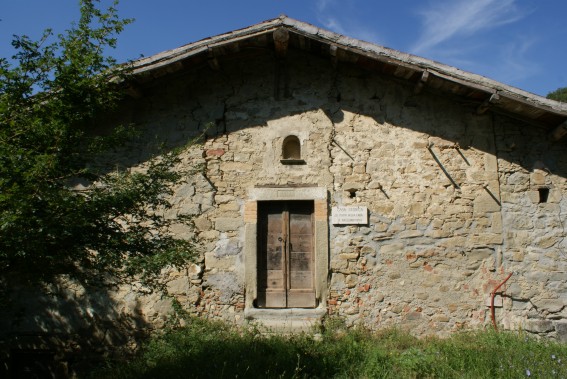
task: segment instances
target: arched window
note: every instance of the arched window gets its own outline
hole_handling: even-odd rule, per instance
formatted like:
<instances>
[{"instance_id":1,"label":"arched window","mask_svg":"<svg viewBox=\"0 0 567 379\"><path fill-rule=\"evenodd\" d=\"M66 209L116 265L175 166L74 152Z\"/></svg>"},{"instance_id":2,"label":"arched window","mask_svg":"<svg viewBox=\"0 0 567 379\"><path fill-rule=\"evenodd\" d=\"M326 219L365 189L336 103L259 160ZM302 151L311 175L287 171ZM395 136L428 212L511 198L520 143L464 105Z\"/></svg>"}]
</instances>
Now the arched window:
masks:
<instances>
[{"instance_id":1,"label":"arched window","mask_svg":"<svg viewBox=\"0 0 567 379\"><path fill-rule=\"evenodd\" d=\"M285 138L283 142L282 149L282 160L301 160L301 147L300 142L297 136L291 135Z\"/></svg>"}]
</instances>

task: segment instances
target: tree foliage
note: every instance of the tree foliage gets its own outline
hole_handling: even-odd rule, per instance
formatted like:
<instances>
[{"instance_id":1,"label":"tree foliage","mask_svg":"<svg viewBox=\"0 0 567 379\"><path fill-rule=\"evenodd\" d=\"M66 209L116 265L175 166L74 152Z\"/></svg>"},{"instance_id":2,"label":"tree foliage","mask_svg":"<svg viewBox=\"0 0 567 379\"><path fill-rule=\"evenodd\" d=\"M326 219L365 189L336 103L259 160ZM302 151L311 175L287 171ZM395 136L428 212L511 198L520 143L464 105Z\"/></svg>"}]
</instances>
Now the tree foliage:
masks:
<instances>
[{"instance_id":1,"label":"tree foliage","mask_svg":"<svg viewBox=\"0 0 567 379\"><path fill-rule=\"evenodd\" d=\"M567 102L567 87L563 87L551 92L547 95L547 98L558 101L563 102Z\"/></svg>"},{"instance_id":2,"label":"tree foliage","mask_svg":"<svg viewBox=\"0 0 567 379\"><path fill-rule=\"evenodd\" d=\"M37 42L26 36L14 37L13 45L17 52L10 60L0 59L0 273L17 272L31 278L48 282L61 273L92 281L103 273L152 275L166 264L181 264L191 257L191 242L177 240L167 233L169 222L161 215L169 205L165 199L172 185L183 181L183 173L172 169L179 159L175 152L166 153L148 163L143 171L103 174L90 168L88 163L110 146L115 147L134 135L130 127L123 127L104 137L96 136L97 117L113 109L122 96L115 80L128 75L128 65L117 66L114 60L106 55L107 50L116 46L116 37L130 21L117 17L117 0L107 9L101 9L98 0L80 0L80 19L63 34L55 35L48 29ZM84 178L95 184L79 192L69 187L69 183L74 178Z\"/></svg>"}]
</instances>

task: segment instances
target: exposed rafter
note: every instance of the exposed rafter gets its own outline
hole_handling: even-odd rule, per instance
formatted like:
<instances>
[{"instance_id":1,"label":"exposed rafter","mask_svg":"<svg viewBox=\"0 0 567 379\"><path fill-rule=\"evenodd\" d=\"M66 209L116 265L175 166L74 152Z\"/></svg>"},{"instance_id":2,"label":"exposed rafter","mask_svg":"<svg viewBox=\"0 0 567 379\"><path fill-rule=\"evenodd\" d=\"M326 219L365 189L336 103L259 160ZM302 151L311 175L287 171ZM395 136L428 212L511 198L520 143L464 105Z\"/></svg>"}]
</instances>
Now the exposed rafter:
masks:
<instances>
[{"instance_id":1,"label":"exposed rafter","mask_svg":"<svg viewBox=\"0 0 567 379\"><path fill-rule=\"evenodd\" d=\"M276 29L273 33L273 36L276 54L280 58L286 57L289 44L289 31L285 28L281 27Z\"/></svg>"},{"instance_id":2,"label":"exposed rafter","mask_svg":"<svg viewBox=\"0 0 567 379\"><path fill-rule=\"evenodd\" d=\"M329 44L329 53L331 58L332 66L336 68L338 60L337 55L338 47L335 45L331 44L330 46Z\"/></svg>"},{"instance_id":3,"label":"exposed rafter","mask_svg":"<svg viewBox=\"0 0 567 379\"><path fill-rule=\"evenodd\" d=\"M429 78L429 72L428 70L424 70L422 73L420 80L417 83L414 89L414 93L417 94L419 94L423 89L427 82Z\"/></svg>"},{"instance_id":4,"label":"exposed rafter","mask_svg":"<svg viewBox=\"0 0 567 379\"><path fill-rule=\"evenodd\" d=\"M209 66L212 70L216 71L220 70L220 65L215 55L214 49L209 47L208 50L208 57L207 61Z\"/></svg>"},{"instance_id":5,"label":"exposed rafter","mask_svg":"<svg viewBox=\"0 0 567 379\"><path fill-rule=\"evenodd\" d=\"M550 132L549 136L550 140L554 141L558 141L566 135L567 135L567 121L565 121Z\"/></svg>"},{"instance_id":6,"label":"exposed rafter","mask_svg":"<svg viewBox=\"0 0 567 379\"><path fill-rule=\"evenodd\" d=\"M132 82L128 83L124 90L127 95L135 99L139 99L144 96L142 90L139 86Z\"/></svg>"},{"instance_id":7,"label":"exposed rafter","mask_svg":"<svg viewBox=\"0 0 567 379\"><path fill-rule=\"evenodd\" d=\"M493 93L490 97L477 107L477 114L481 115L485 113L491 106L492 105L496 104L500 99L500 95L497 93Z\"/></svg>"}]
</instances>

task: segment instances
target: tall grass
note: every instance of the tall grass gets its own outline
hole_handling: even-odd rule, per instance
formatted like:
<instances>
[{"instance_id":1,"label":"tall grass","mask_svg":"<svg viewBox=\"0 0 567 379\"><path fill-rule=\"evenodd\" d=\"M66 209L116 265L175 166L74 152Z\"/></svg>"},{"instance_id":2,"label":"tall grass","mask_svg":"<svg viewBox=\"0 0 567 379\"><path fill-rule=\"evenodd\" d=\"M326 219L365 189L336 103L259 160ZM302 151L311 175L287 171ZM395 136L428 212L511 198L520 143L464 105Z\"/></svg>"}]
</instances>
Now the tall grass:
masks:
<instances>
[{"instance_id":1,"label":"tall grass","mask_svg":"<svg viewBox=\"0 0 567 379\"><path fill-rule=\"evenodd\" d=\"M256 330L241 330L220 323L191 319L186 327L169 331L149 341L137 357L125 363L111 363L107 368L96 371L96 378L527 378L567 378L567 345L545 340L538 340L524 336L520 333L483 331L456 334L447 339L430 338L417 339L399 330L392 329L375 333L363 329L347 330L336 322L328 324L318 339L306 334L293 336L263 335Z\"/></svg>"}]
</instances>

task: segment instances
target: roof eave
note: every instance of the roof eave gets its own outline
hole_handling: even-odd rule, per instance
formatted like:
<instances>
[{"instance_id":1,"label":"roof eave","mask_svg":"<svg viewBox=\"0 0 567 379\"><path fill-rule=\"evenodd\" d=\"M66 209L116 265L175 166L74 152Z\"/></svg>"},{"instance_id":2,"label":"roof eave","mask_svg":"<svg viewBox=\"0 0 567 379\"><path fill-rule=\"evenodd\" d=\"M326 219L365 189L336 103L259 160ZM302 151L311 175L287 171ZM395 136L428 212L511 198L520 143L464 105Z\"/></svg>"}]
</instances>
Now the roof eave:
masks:
<instances>
[{"instance_id":1,"label":"roof eave","mask_svg":"<svg viewBox=\"0 0 567 379\"><path fill-rule=\"evenodd\" d=\"M507 101L522 106L537 108L536 111L548 112L567 121L567 104L548 99L476 74L470 73L451 66L417 56L348 37L285 16L281 16L255 25L211 37L132 62L132 71L134 75L148 74L155 70L159 70L193 56L223 45L232 44L245 39L272 32L277 29L284 27L290 32L327 44L376 60L406 67L412 70L425 72L441 79L454 82L486 93L487 101L491 98L493 94L498 94L500 102Z\"/></svg>"}]
</instances>

